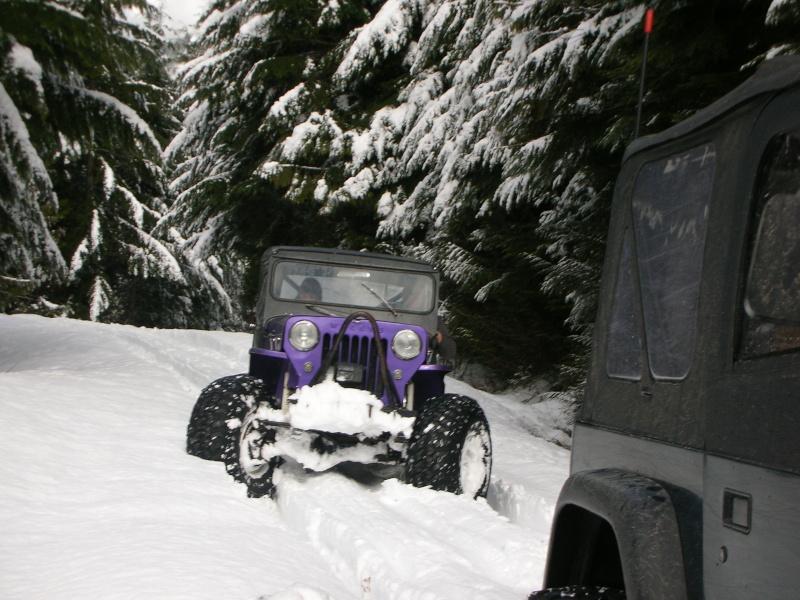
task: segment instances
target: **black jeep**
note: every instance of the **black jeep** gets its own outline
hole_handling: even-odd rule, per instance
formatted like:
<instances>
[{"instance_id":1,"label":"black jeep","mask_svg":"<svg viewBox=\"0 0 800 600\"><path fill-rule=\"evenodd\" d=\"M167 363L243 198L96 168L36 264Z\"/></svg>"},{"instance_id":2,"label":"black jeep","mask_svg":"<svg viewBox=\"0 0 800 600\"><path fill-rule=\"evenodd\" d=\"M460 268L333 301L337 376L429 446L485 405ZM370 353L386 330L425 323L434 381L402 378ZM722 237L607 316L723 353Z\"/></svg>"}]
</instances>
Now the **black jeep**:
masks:
<instances>
[{"instance_id":1,"label":"black jeep","mask_svg":"<svg viewBox=\"0 0 800 600\"><path fill-rule=\"evenodd\" d=\"M579 597L642 600L800 598L800 435L800 56L769 59L752 78L706 109L661 134L637 140L627 149L615 192L600 301L585 400L575 427L571 471L557 503L544 585L555 590L534 593L531 598Z\"/></svg>"},{"instance_id":2,"label":"black jeep","mask_svg":"<svg viewBox=\"0 0 800 600\"><path fill-rule=\"evenodd\" d=\"M487 494L491 465L491 443L488 424L480 406L471 398L445 393L444 379L452 353L438 317L438 273L425 261L370 253L310 248L272 247L263 254L254 334L248 373L218 379L203 390L193 410L187 432L187 452L204 459L224 461L229 474L247 485L249 496L274 495L273 472L284 460L291 460L314 472L337 468L360 477L397 477L410 484L478 497Z\"/></svg>"}]
</instances>

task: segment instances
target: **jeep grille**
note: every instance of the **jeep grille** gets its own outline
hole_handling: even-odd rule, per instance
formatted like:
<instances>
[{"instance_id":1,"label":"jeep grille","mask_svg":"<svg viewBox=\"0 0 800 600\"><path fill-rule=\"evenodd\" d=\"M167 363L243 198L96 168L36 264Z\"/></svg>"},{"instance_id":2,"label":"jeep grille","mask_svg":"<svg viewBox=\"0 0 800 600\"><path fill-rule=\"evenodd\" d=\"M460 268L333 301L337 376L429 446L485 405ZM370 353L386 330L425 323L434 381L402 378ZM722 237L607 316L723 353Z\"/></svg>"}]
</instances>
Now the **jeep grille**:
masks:
<instances>
[{"instance_id":1,"label":"jeep grille","mask_svg":"<svg viewBox=\"0 0 800 600\"><path fill-rule=\"evenodd\" d=\"M378 356L372 335L361 336L345 335L340 343L337 356L334 363L354 363L362 365L365 369L364 382L359 385L346 384L349 386L367 390L379 398L383 397L384 391L382 381L379 375ZM322 355L326 356L334 342L335 334L323 334L322 339ZM380 340L385 355L388 348L388 340Z\"/></svg>"}]
</instances>

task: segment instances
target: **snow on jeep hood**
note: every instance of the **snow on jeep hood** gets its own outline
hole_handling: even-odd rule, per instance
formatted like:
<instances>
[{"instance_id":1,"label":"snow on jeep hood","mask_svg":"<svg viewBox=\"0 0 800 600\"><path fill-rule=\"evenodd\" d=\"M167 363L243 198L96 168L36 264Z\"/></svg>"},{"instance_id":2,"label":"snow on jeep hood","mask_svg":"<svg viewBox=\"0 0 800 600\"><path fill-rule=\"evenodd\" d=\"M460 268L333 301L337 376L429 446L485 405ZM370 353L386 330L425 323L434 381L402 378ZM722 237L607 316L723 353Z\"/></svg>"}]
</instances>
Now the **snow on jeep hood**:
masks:
<instances>
[{"instance_id":1,"label":"snow on jeep hood","mask_svg":"<svg viewBox=\"0 0 800 600\"><path fill-rule=\"evenodd\" d=\"M377 436L384 432L388 432L394 435L401 433L410 438L415 418L411 417L404 417L397 413L383 411L384 405L381 400L365 390L345 388L334 381L328 380L314 386L304 386L289 398L287 420L292 427L299 429L314 430L352 434L362 433L368 436Z\"/></svg>"}]
</instances>

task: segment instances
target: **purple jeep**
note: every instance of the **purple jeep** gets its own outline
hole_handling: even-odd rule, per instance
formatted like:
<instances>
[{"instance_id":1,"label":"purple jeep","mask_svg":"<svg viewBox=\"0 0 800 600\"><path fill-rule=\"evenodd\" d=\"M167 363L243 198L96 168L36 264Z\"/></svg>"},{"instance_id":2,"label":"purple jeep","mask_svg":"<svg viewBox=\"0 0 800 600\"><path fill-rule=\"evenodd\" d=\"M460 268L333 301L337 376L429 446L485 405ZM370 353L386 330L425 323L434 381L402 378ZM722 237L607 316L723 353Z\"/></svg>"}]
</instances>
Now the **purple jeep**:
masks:
<instances>
[{"instance_id":1,"label":"purple jeep","mask_svg":"<svg viewBox=\"0 0 800 600\"><path fill-rule=\"evenodd\" d=\"M448 340L442 338L438 315L438 274L427 262L371 253L311 248L272 247L262 257L256 325L248 373L221 378L203 389L193 410L187 432L187 452L201 458L225 462L228 473L248 486L248 496L274 495L273 472L283 461L292 461L311 471L340 470L361 478L396 477L413 485L477 497L486 495L491 467L491 443L487 419L475 399L444 393L444 375L450 371Z\"/></svg>"}]
</instances>

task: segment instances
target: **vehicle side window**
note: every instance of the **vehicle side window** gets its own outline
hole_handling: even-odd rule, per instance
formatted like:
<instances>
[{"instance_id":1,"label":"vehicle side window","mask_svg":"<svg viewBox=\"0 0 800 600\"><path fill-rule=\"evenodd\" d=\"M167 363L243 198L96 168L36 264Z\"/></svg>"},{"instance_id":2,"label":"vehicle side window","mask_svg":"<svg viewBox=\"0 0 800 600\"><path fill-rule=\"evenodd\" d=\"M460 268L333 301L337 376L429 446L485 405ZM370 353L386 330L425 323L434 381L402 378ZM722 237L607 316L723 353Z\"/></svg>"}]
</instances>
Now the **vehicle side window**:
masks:
<instances>
[{"instance_id":1,"label":"vehicle side window","mask_svg":"<svg viewBox=\"0 0 800 600\"><path fill-rule=\"evenodd\" d=\"M742 340L739 355L744 358L800 349L800 129L792 132L775 136L767 146L759 170L759 177L755 190L755 210L749 245L749 261L742 313Z\"/></svg>"},{"instance_id":2,"label":"vehicle side window","mask_svg":"<svg viewBox=\"0 0 800 600\"><path fill-rule=\"evenodd\" d=\"M636 316L635 288L633 272L632 235L630 230L626 230L623 245L612 309L606 356L606 368L609 376L623 379L640 380L642 375L641 336Z\"/></svg>"},{"instance_id":3,"label":"vehicle side window","mask_svg":"<svg viewBox=\"0 0 800 600\"><path fill-rule=\"evenodd\" d=\"M710 200L712 192L716 158L715 147L710 143L670 157L645 164L639 171L633 189L632 212L644 321L646 343L651 373L655 379L678 380L687 375L693 359L701 278Z\"/></svg>"}]
</instances>

